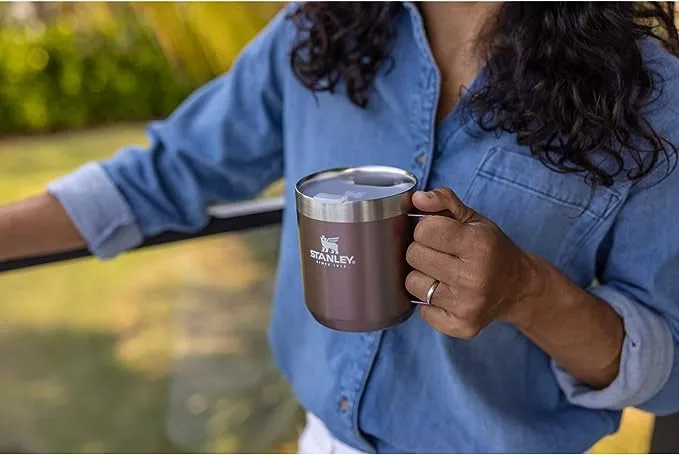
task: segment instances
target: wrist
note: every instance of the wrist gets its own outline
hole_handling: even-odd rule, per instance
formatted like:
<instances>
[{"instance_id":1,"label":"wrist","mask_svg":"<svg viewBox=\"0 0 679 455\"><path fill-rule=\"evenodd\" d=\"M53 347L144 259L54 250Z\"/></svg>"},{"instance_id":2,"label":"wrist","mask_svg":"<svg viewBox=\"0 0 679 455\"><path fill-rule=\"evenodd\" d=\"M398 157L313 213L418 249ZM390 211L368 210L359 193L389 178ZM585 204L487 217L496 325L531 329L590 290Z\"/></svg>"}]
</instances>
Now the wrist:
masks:
<instances>
[{"instance_id":1,"label":"wrist","mask_svg":"<svg viewBox=\"0 0 679 455\"><path fill-rule=\"evenodd\" d=\"M553 267L542 259L529 253L524 252L523 256L520 261L521 265L521 271L517 296L509 307L504 319L522 331L529 330L533 326L538 315L542 312L546 310L545 303L550 301L549 294L550 290L554 288L553 284L554 278Z\"/></svg>"}]
</instances>

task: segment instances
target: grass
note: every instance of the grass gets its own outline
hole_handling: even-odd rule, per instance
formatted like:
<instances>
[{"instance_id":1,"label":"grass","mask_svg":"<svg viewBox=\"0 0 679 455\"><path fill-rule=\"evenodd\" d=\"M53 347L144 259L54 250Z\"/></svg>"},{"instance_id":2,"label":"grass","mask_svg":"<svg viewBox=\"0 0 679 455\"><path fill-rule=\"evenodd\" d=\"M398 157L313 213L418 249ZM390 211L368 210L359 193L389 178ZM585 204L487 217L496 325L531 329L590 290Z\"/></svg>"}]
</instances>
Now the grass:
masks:
<instances>
[{"instance_id":1,"label":"grass","mask_svg":"<svg viewBox=\"0 0 679 455\"><path fill-rule=\"evenodd\" d=\"M97 452L130 453L194 451L290 451L299 425L299 410L269 357L265 333L269 311L279 234L276 226L239 235L227 235L127 255L105 264L91 259L0 275L0 366L0 448L38 452ZM0 204L41 192L45 183L86 161L106 157L123 144L145 143L142 129L136 125L71 134L11 140L0 145Z\"/></svg>"},{"instance_id":2,"label":"grass","mask_svg":"<svg viewBox=\"0 0 679 455\"><path fill-rule=\"evenodd\" d=\"M0 275L0 403L0 449L42 452L97 452L130 453L194 451L243 452L295 450L294 440L300 421L299 409L271 362L265 340L278 240L278 228L269 228L240 235L228 235L135 253L104 264L91 259ZM0 204L41 192L46 182L87 161L106 157L122 145L145 142L142 128L135 125L35 138L16 139L0 143ZM652 423L651 415L631 410L626 413L621 431L595 445L594 453L647 453Z\"/></svg>"}]
</instances>

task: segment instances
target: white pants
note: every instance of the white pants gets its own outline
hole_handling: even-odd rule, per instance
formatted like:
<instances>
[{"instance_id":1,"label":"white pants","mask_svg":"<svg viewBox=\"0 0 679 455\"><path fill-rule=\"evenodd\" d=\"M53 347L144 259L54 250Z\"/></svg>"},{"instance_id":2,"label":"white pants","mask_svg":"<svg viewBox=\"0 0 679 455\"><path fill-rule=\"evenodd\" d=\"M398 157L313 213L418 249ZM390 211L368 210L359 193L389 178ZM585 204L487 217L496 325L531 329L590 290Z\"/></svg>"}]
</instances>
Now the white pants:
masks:
<instances>
[{"instance_id":1,"label":"white pants","mask_svg":"<svg viewBox=\"0 0 679 455\"><path fill-rule=\"evenodd\" d=\"M306 419L306 425L298 441L298 453L303 454L362 454L363 452L357 450L339 441L331 434L323 422L317 417L307 412ZM586 454L592 453L587 450Z\"/></svg>"},{"instance_id":2,"label":"white pants","mask_svg":"<svg viewBox=\"0 0 679 455\"><path fill-rule=\"evenodd\" d=\"M361 454L362 452L350 447L336 439L329 431L323 422L313 414L307 413L306 418L306 425L298 441L298 453L303 454Z\"/></svg>"}]
</instances>

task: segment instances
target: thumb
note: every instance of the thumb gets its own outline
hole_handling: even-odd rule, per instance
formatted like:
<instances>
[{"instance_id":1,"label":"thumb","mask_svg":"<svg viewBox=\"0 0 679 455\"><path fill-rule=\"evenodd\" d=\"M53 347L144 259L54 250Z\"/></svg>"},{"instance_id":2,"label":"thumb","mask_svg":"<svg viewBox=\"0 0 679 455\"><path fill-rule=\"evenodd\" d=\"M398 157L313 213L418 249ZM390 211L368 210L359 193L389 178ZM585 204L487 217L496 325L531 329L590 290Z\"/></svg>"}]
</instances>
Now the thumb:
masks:
<instances>
[{"instance_id":1,"label":"thumb","mask_svg":"<svg viewBox=\"0 0 679 455\"><path fill-rule=\"evenodd\" d=\"M455 220L465 223L472 221L477 217L476 211L466 206L452 190L448 188L437 188L427 192L418 191L413 194L412 201L415 207L423 212L433 212L448 211Z\"/></svg>"}]
</instances>

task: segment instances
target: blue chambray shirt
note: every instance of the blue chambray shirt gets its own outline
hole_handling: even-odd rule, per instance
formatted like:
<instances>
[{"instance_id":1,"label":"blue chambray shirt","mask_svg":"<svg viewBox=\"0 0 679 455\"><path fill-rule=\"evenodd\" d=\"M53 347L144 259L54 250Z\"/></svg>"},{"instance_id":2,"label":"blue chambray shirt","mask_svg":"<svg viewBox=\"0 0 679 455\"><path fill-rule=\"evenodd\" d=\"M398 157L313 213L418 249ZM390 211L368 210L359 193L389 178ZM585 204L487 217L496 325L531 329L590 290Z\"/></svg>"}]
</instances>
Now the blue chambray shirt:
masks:
<instances>
[{"instance_id":1,"label":"blue chambray shirt","mask_svg":"<svg viewBox=\"0 0 679 455\"><path fill-rule=\"evenodd\" d=\"M635 406L661 414L679 410L679 372L676 345L679 335L679 171L654 185L631 185L622 181L609 188L599 187L590 202L590 187L581 176L552 173L509 134L483 133L457 109L437 126L435 119L440 80L417 9L407 2L398 21L393 70L380 72L373 86L367 110L353 106L343 92L312 94L298 83L289 66L289 51L296 32L281 13L242 53L230 71L197 91L166 120L149 126L150 148L126 148L104 163L92 163L50 184L48 190L60 200L96 255L107 259L142 242L143 237L169 230L195 232L207 223L206 207L212 203L253 198L270 183L284 176L289 183L315 171L333 167L380 164L408 169L419 178L422 188L449 186L470 206L494 221L521 247L550 261L572 280L608 302L624 318L625 338L619 376L604 390L593 390L577 381L512 326L495 321L473 340L458 340L437 332L415 315L398 327L378 333L353 334L335 332L316 323L304 305L292 184L287 185L280 260L270 335L273 354L304 408L321 418L337 439L363 452L581 452L618 427L622 407ZM666 79L662 94L647 113L655 128L675 144L679 143L676 110L679 100L679 62L653 41L643 41L645 60Z\"/></svg>"}]
</instances>

